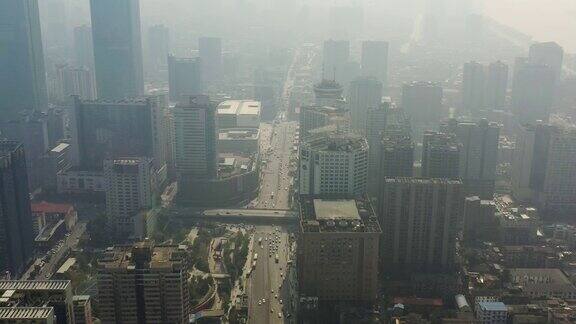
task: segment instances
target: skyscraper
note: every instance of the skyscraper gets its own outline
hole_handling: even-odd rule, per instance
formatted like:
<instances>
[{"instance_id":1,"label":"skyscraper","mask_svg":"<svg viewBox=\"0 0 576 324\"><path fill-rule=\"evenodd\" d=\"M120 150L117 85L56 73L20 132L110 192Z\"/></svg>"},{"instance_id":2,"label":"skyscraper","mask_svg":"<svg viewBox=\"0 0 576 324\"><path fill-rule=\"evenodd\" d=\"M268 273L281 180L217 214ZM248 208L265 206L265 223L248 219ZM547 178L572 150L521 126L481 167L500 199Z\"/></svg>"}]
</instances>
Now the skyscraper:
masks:
<instances>
[{"instance_id":1,"label":"skyscraper","mask_svg":"<svg viewBox=\"0 0 576 324\"><path fill-rule=\"evenodd\" d=\"M486 119L482 119L477 123L452 121L448 131L455 134L461 146L459 161L459 175L464 184L466 196L478 196L482 199L493 199L494 187L496 175L496 168L498 161L498 150L500 126L495 123L489 123Z\"/></svg>"},{"instance_id":2,"label":"skyscraper","mask_svg":"<svg viewBox=\"0 0 576 324\"><path fill-rule=\"evenodd\" d=\"M0 35L0 114L4 120L14 117L18 112L28 110L36 110L43 111L47 110L47 92L44 63L43 50L39 17L38 0L2 0L0 4L0 21L2 25Z\"/></svg>"},{"instance_id":3,"label":"skyscraper","mask_svg":"<svg viewBox=\"0 0 576 324\"><path fill-rule=\"evenodd\" d=\"M212 85L220 79L222 74L222 42L220 38L214 37L200 37L198 41L199 56L200 58L203 81L208 85Z\"/></svg>"},{"instance_id":4,"label":"skyscraper","mask_svg":"<svg viewBox=\"0 0 576 324\"><path fill-rule=\"evenodd\" d=\"M106 99L119 99L141 95L144 91L140 17L140 9L139 0L90 0L96 80L99 98Z\"/></svg>"},{"instance_id":5,"label":"skyscraper","mask_svg":"<svg viewBox=\"0 0 576 324\"><path fill-rule=\"evenodd\" d=\"M169 29L163 25L154 25L148 28L148 58L150 71L155 75L163 71L166 73L167 67L167 60L170 50L170 36Z\"/></svg>"},{"instance_id":6,"label":"skyscraper","mask_svg":"<svg viewBox=\"0 0 576 324\"><path fill-rule=\"evenodd\" d=\"M564 52L563 48L555 42L542 42L540 43L535 43L530 46L529 53L529 63L537 65L545 65L551 68L554 72L556 82L559 82L561 76Z\"/></svg>"},{"instance_id":7,"label":"skyscraper","mask_svg":"<svg viewBox=\"0 0 576 324\"><path fill-rule=\"evenodd\" d=\"M107 249L98 262L97 277L99 304L99 319L104 323L175 323L179 324L188 323L189 304L187 256L186 250L182 246L168 245L153 245L150 241L138 242L132 246L117 246Z\"/></svg>"},{"instance_id":8,"label":"skyscraper","mask_svg":"<svg viewBox=\"0 0 576 324\"><path fill-rule=\"evenodd\" d=\"M383 179L383 193L380 203L379 222L383 230L380 248L380 258L383 272L402 275L417 272L448 272L454 270L456 251L456 239L462 207L461 182L457 180L437 179L397 178Z\"/></svg>"},{"instance_id":9,"label":"skyscraper","mask_svg":"<svg viewBox=\"0 0 576 324\"><path fill-rule=\"evenodd\" d=\"M109 224L118 238L141 238L146 236L146 221L143 211L152 207L155 182L154 175L154 168L151 158L141 158L135 157L131 158L112 159L104 161L104 173L106 181L106 186L105 190L106 198L106 210Z\"/></svg>"},{"instance_id":10,"label":"skyscraper","mask_svg":"<svg viewBox=\"0 0 576 324\"><path fill-rule=\"evenodd\" d=\"M350 130L350 119L348 110L342 108L338 108L327 106L305 106L300 108L300 136L302 141L311 136L314 131L332 125L334 129Z\"/></svg>"},{"instance_id":11,"label":"skyscraper","mask_svg":"<svg viewBox=\"0 0 576 324\"><path fill-rule=\"evenodd\" d=\"M383 85L385 87L387 86L388 64L388 51L389 46L388 42L382 41L362 41L361 66L362 75L376 77Z\"/></svg>"},{"instance_id":12,"label":"skyscraper","mask_svg":"<svg viewBox=\"0 0 576 324\"><path fill-rule=\"evenodd\" d=\"M13 141L0 141L0 271L4 274L7 270L13 276L17 277L22 274L33 256L33 245L34 241L32 223L32 219L24 149L22 145Z\"/></svg>"},{"instance_id":13,"label":"skyscraper","mask_svg":"<svg viewBox=\"0 0 576 324\"><path fill-rule=\"evenodd\" d=\"M345 132L328 131L317 134L300 144L299 181L299 194L307 195L339 194L353 196L363 196L366 192L368 169L368 145L365 138L358 135Z\"/></svg>"},{"instance_id":14,"label":"skyscraper","mask_svg":"<svg viewBox=\"0 0 576 324\"><path fill-rule=\"evenodd\" d=\"M180 58L170 55L168 58L168 68L169 88L170 100L175 102L182 99L186 96L197 95L201 94L203 90L202 76L201 71L201 63L199 58Z\"/></svg>"},{"instance_id":15,"label":"skyscraper","mask_svg":"<svg viewBox=\"0 0 576 324\"><path fill-rule=\"evenodd\" d=\"M360 134L366 136L367 114L368 109L379 107L382 100L382 83L375 78L371 77L362 77L364 78L359 78L351 82L349 92L348 101L348 105L351 115L352 129Z\"/></svg>"},{"instance_id":16,"label":"skyscraper","mask_svg":"<svg viewBox=\"0 0 576 324\"><path fill-rule=\"evenodd\" d=\"M85 25L74 27L73 35L74 41L74 46L75 64L80 67L88 67L93 73L94 67L94 54L93 50L92 29L89 25Z\"/></svg>"},{"instance_id":17,"label":"skyscraper","mask_svg":"<svg viewBox=\"0 0 576 324\"><path fill-rule=\"evenodd\" d=\"M438 178L457 179L459 176L459 161L461 148L461 144L457 140L455 135L431 131L426 131L423 138L422 159L422 167L421 174L423 178Z\"/></svg>"},{"instance_id":18,"label":"skyscraper","mask_svg":"<svg viewBox=\"0 0 576 324\"><path fill-rule=\"evenodd\" d=\"M486 109L503 109L506 105L506 99L508 84L508 78L509 70L508 66L500 61L489 63L487 71L485 96L484 105Z\"/></svg>"},{"instance_id":19,"label":"skyscraper","mask_svg":"<svg viewBox=\"0 0 576 324\"><path fill-rule=\"evenodd\" d=\"M481 110L485 108L484 106L486 77L485 68L482 64L473 61L464 64L463 71L462 96L464 110L469 114L476 115Z\"/></svg>"},{"instance_id":20,"label":"skyscraper","mask_svg":"<svg viewBox=\"0 0 576 324\"><path fill-rule=\"evenodd\" d=\"M338 108L344 105L344 100L342 96L343 90L341 85L335 81L331 80L323 79L322 81L314 85L315 104L319 106L327 106L334 107Z\"/></svg>"},{"instance_id":21,"label":"skyscraper","mask_svg":"<svg viewBox=\"0 0 576 324\"><path fill-rule=\"evenodd\" d=\"M529 123L533 124L540 120L547 123L550 113L550 109L553 102L555 86L555 73L553 69L545 65L536 65L528 64L519 69L515 77L512 94L512 105L513 111L520 123Z\"/></svg>"},{"instance_id":22,"label":"skyscraper","mask_svg":"<svg viewBox=\"0 0 576 324\"><path fill-rule=\"evenodd\" d=\"M79 98L87 100L92 100L96 99L96 87L93 73L88 67L84 66L74 68L67 65L58 65L56 68L56 88L55 94L57 99L62 102L72 102L72 96L79 96Z\"/></svg>"},{"instance_id":23,"label":"skyscraper","mask_svg":"<svg viewBox=\"0 0 576 324\"><path fill-rule=\"evenodd\" d=\"M366 122L364 127L369 148L368 165L368 174L378 174L380 167L381 144L382 134L386 127L386 119L388 111L390 110L391 102L383 102L379 105L368 109L367 114ZM368 192L370 196L376 196L378 192L379 177L368 177Z\"/></svg>"},{"instance_id":24,"label":"skyscraper","mask_svg":"<svg viewBox=\"0 0 576 324\"><path fill-rule=\"evenodd\" d=\"M348 78L345 72L347 63L348 63L350 55L350 42L343 40L328 40L324 42L323 49L323 69L324 73L323 77L345 84Z\"/></svg>"},{"instance_id":25,"label":"skyscraper","mask_svg":"<svg viewBox=\"0 0 576 324\"><path fill-rule=\"evenodd\" d=\"M217 141L218 137L217 114L217 108L215 104L209 100L209 97L204 95L190 96L187 101L179 103L172 111L173 123L172 127L173 153L176 172L182 186L191 185L195 179L212 179L217 177Z\"/></svg>"}]
</instances>

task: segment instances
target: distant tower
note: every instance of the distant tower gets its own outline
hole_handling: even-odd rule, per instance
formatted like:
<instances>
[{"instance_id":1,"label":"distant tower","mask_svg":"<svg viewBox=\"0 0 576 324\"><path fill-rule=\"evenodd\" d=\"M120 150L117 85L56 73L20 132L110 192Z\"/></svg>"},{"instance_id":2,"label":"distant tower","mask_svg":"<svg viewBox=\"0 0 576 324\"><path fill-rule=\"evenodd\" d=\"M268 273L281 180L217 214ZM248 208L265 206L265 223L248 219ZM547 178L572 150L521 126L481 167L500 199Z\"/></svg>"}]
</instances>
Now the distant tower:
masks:
<instances>
[{"instance_id":1,"label":"distant tower","mask_svg":"<svg viewBox=\"0 0 576 324\"><path fill-rule=\"evenodd\" d=\"M485 68L482 64L475 62L469 62L464 64L463 73L462 93L463 107L466 112L472 115L476 115L485 108L484 104L486 79L485 72Z\"/></svg>"},{"instance_id":2,"label":"distant tower","mask_svg":"<svg viewBox=\"0 0 576 324\"><path fill-rule=\"evenodd\" d=\"M456 139L455 135L431 131L425 132L423 137L422 160L422 178L438 178L457 179L459 176L459 157L461 146Z\"/></svg>"},{"instance_id":3,"label":"distant tower","mask_svg":"<svg viewBox=\"0 0 576 324\"><path fill-rule=\"evenodd\" d=\"M198 43L199 53L202 69L202 75L207 85L212 85L220 79L222 74L222 42L220 38L214 37L200 37Z\"/></svg>"},{"instance_id":4,"label":"distant tower","mask_svg":"<svg viewBox=\"0 0 576 324\"><path fill-rule=\"evenodd\" d=\"M144 91L140 17L140 11L139 0L90 0L95 66L98 96L102 99L119 99L141 95Z\"/></svg>"},{"instance_id":5,"label":"distant tower","mask_svg":"<svg viewBox=\"0 0 576 324\"><path fill-rule=\"evenodd\" d=\"M344 104L344 100L342 96L343 92L343 89L340 84L335 81L331 80L323 79L321 82L314 85L315 103L316 105L321 106L339 107Z\"/></svg>"},{"instance_id":6,"label":"distant tower","mask_svg":"<svg viewBox=\"0 0 576 324\"><path fill-rule=\"evenodd\" d=\"M6 121L15 116L21 111L30 110L46 111L48 102L41 31L39 17L38 0L1 0L0 5L0 20L1 24L0 51L0 119Z\"/></svg>"},{"instance_id":7,"label":"distant tower","mask_svg":"<svg viewBox=\"0 0 576 324\"><path fill-rule=\"evenodd\" d=\"M536 43L530 46L529 55L529 63L539 65L545 65L551 68L554 72L556 82L559 82L561 76L564 52L563 48L554 42L543 42L541 43Z\"/></svg>"},{"instance_id":8,"label":"distant tower","mask_svg":"<svg viewBox=\"0 0 576 324\"><path fill-rule=\"evenodd\" d=\"M366 125L367 111L371 108L375 108L380 106L382 99L382 83L373 77L361 77L351 82L349 92L348 101L348 105L351 115L352 125L352 129L362 135L366 135Z\"/></svg>"},{"instance_id":9,"label":"distant tower","mask_svg":"<svg viewBox=\"0 0 576 324\"><path fill-rule=\"evenodd\" d=\"M436 128L442 118L444 117L445 113L442 108L443 89L438 83L432 82L411 82L403 85L402 94L402 102L401 106L410 119L414 130L414 138L419 138L425 129Z\"/></svg>"},{"instance_id":10,"label":"distant tower","mask_svg":"<svg viewBox=\"0 0 576 324\"><path fill-rule=\"evenodd\" d=\"M535 123L539 120L547 122L549 118L550 112L554 97L555 83L555 73L553 69L546 65L536 65L528 64L522 66L517 72L512 92L512 105L513 111L520 123Z\"/></svg>"},{"instance_id":11,"label":"distant tower","mask_svg":"<svg viewBox=\"0 0 576 324\"><path fill-rule=\"evenodd\" d=\"M168 70L169 88L170 100L176 102L188 96L201 94L204 88L203 86L201 70L201 63L199 58L181 58L170 55L168 58Z\"/></svg>"},{"instance_id":12,"label":"distant tower","mask_svg":"<svg viewBox=\"0 0 576 324\"><path fill-rule=\"evenodd\" d=\"M361 71L363 76L371 76L377 78L383 85L385 89L387 86L388 64L388 58L389 46L388 42L382 41L362 41L361 64Z\"/></svg>"},{"instance_id":13,"label":"distant tower","mask_svg":"<svg viewBox=\"0 0 576 324\"><path fill-rule=\"evenodd\" d=\"M328 40L324 42L323 49L323 66L326 72L333 73L334 71L334 81L346 84L345 81L348 80L345 72L347 68L346 66L349 60L350 54L350 45L349 41L339 40L340 41L332 40Z\"/></svg>"},{"instance_id":14,"label":"distant tower","mask_svg":"<svg viewBox=\"0 0 576 324\"><path fill-rule=\"evenodd\" d=\"M506 100L508 85L508 78L509 70L508 66L500 61L489 64L487 72L486 82L485 99L484 106L489 109L502 109L506 107Z\"/></svg>"},{"instance_id":15,"label":"distant tower","mask_svg":"<svg viewBox=\"0 0 576 324\"><path fill-rule=\"evenodd\" d=\"M167 58L170 51L170 35L169 30L166 26L162 25L155 25L148 28L148 49L149 67L154 74L156 75L161 72L166 73L167 65Z\"/></svg>"}]
</instances>

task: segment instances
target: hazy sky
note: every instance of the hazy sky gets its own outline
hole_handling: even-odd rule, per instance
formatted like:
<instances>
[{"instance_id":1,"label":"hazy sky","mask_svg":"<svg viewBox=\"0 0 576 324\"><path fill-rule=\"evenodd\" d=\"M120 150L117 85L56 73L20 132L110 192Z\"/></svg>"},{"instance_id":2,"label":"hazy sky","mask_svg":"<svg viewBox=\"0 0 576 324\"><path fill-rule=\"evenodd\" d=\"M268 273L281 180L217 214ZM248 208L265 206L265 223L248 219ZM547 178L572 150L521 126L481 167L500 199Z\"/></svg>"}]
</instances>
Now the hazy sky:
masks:
<instances>
[{"instance_id":1,"label":"hazy sky","mask_svg":"<svg viewBox=\"0 0 576 324\"><path fill-rule=\"evenodd\" d=\"M484 12L498 21L521 31L526 34L533 36L535 41L544 41L553 40L559 43L567 52L576 53L576 0L484 0Z\"/></svg>"}]
</instances>

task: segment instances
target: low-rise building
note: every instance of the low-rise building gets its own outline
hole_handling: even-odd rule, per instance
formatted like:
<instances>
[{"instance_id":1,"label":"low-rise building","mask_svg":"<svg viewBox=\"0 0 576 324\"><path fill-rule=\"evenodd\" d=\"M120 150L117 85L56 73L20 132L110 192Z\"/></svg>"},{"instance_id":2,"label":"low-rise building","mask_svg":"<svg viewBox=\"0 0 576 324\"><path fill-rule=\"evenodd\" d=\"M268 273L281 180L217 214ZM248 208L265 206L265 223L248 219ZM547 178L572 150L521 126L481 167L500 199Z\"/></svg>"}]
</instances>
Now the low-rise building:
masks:
<instances>
[{"instance_id":1,"label":"low-rise building","mask_svg":"<svg viewBox=\"0 0 576 324\"><path fill-rule=\"evenodd\" d=\"M218 104L218 127L222 129L225 128L258 128L260 123L262 106L259 101L247 100L228 100Z\"/></svg>"},{"instance_id":2,"label":"low-rise building","mask_svg":"<svg viewBox=\"0 0 576 324\"><path fill-rule=\"evenodd\" d=\"M537 212L535 208L529 207L517 206L513 200L508 196L501 196L494 199L497 209L497 211L495 215L499 224L500 236L501 234L500 240L503 244L512 245L532 244L536 239L537 230L539 222Z\"/></svg>"},{"instance_id":3,"label":"low-rise building","mask_svg":"<svg viewBox=\"0 0 576 324\"><path fill-rule=\"evenodd\" d=\"M559 261L559 257L552 247L544 246L533 246L521 245L505 246L501 247L501 252L503 256L504 265L509 268L554 268L558 266Z\"/></svg>"},{"instance_id":4,"label":"low-rise building","mask_svg":"<svg viewBox=\"0 0 576 324\"><path fill-rule=\"evenodd\" d=\"M57 176L57 189L59 194L92 194L97 193L104 194L105 188L105 179L103 171L95 171L81 170L76 168L72 168L66 171L60 172Z\"/></svg>"},{"instance_id":5,"label":"low-rise building","mask_svg":"<svg viewBox=\"0 0 576 324\"><path fill-rule=\"evenodd\" d=\"M78 216L74 206L70 204L65 204L45 202L40 202L38 203L32 203L31 206L33 218L34 234L37 235L49 224L62 220L64 220L67 230L71 230L77 222Z\"/></svg>"},{"instance_id":6,"label":"low-rise building","mask_svg":"<svg viewBox=\"0 0 576 324\"><path fill-rule=\"evenodd\" d=\"M521 289L522 294L534 298L543 296L567 299L576 299L576 288L564 272L559 269L541 269L515 268L510 270L510 284Z\"/></svg>"},{"instance_id":7,"label":"low-rise building","mask_svg":"<svg viewBox=\"0 0 576 324\"><path fill-rule=\"evenodd\" d=\"M259 137L260 133L258 128L232 128L228 129L219 129L218 150L219 152L228 153L239 153L250 154L257 153L259 149Z\"/></svg>"},{"instance_id":8,"label":"low-rise building","mask_svg":"<svg viewBox=\"0 0 576 324\"><path fill-rule=\"evenodd\" d=\"M505 304L501 302L478 302L476 310L476 318L484 324L507 324L508 311Z\"/></svg>"}]
</instances>

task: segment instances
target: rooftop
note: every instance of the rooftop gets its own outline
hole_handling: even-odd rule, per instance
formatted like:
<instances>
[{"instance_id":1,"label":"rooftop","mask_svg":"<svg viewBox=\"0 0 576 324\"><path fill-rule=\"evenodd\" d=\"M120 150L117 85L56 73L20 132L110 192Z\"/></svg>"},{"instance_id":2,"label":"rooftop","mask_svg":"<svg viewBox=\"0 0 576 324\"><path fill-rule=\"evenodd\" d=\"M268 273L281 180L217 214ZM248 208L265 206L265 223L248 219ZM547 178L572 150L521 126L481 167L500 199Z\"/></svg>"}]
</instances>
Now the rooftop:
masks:
<instances>
[{"instance_id":1,"label":"rooftop","mask_svg":"<svg viewBox=\"0 0 576 324\"><path fill-rule=\"evenodd\" d=\"M261 109L261 104L259 101L245 100L228 100L223 102L218 105L218 114L222 115L226 114L241 115L260 115Z\"/></svg>"},{"instance_id":2,"label":"rooftop","mask_svg":"<svg viewBox=\"0 0 576 324\"><path fill-rule=\"evenodd\" d=\"M303 145L312 150L319 151L332 151L349 152L368 149L368 145L366 139L362 136L346 132L335 131L319 133L305 141Z\"/></svg>"},{"instance_id":3,"label":"rooftop","mask_svg":"<svg viewBox=\"0 0 576 324\"><path fill-rule=\"evenodd\" d=\"M33 213L55 213L64 214L69 212L74 209L74 206L70 204L65 204L53 203L42 201L44 202L37 203L33 203L31 204L31 208Z\"/></svg>"},{"instance_id":4,"label":"rooftop","mask_svg":"<svg viewBox=\"0 0 576 324\"><path fill-rule=\"evenodd\" d=\"M54 317L54 309L51 307L0 307L0 320L28 320L37 319L35 320L44 319L48 319Z\"/></svg>"},{"instance_id":5,"label":"rooftop","mask_svg":"<svg viewBox=\"0 0 576 324\"><path fill-rule=\"evenodd\" d=\"M185 257L185 247L177 245L153 245L147 241L137 243L133 245L121 245L108 248L98 262L99 269L134 271L138 266L142 269L166 270L170 271L180 269L181 265L184 261ZM137 265L138 261L142 264Z\"/></svg>"},{"instance_id":6,"label":"rooftop","mask_svg":"<svg viewBox=\"0 0 576 324\"><path fill-rule=\"evenodd\" d=\"M230 128L228 129L219 129L219 140L239 140L243 139L248 140L254 140L258 139L259 135L259 129L255 128Z\"/></svg>"},{"instance_id":7,"label":"rooftop","mask_svg":"<svg viewBox=\"0 0 576 324\"><path fill-rule=\"evenodd\" d=\"M369 201L363 198L341 197L332 197L328 196L324 197L304 196L300 200L300 223L303 232L347 232L380 233L381 231L375 214Z\"/></svg>"},{"instance_id":8,"label":"rooftop","mask_svg":"<svg viewBox=\"0 0 576 324\"><path fill-rule=\"evenodd\" d=\"M61 143L59 144L51 150L51 152L58 153L60 153L66 149L71 145L67 143Z\"/></svg>"},{"instance_id":9,"label":"rooftop","mask_svg":"<svg viewBox=\"0 0 576 324\"><path fill-rule=\"evenodd\" d=\"M478 304L480 308L486 311L507 311L507 308L505 304L501 302L479 302Z\"/></svg>"},{"instance_id":10,"label":"rooftop","mask_svg":"<svg viewBox=\"0 0 576 324\"><path fill-rule=\"evenodd\" d=\"M68 288L71 284L69 280L36 280L32 281L24 280L0 280L0 291L11 290L31 291L32 290L64 290Z\"/></svg>"},{"instance_id":11,"label":"rooftop","mask_svg":"<svg viewBox=\"0 0 576 324\"><path fill-rule=\"evenodd\" d=\"M576 289L565 273L558 269L530 268L517 268L513 269L510 269L510 273L511 283L515 285L520 286L526 291L531 291L544 293L547 292L569 292L576 293Z\"/></svg>"}]
</instances>

